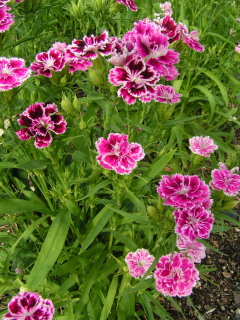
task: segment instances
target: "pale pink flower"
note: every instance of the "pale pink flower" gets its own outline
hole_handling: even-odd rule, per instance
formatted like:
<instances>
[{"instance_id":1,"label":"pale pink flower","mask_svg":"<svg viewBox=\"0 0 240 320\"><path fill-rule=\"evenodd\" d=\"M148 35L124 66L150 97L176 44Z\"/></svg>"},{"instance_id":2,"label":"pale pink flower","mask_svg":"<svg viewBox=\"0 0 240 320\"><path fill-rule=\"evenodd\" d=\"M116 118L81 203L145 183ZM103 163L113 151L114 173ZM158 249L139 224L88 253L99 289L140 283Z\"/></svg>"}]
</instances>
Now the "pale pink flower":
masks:
<instances>
[{"instance_id":1,"label":"pale pink flower","mask_svg":"<svg viewBox=\"0 0 240 320\"><path fill-rule=\"evenodd\" d=\"M32 137L35 137L35 141L34 144L36 148L41 148L46 147L50 145L52 141L51 131L57 134L63 134L66 130L66 124L67 124L62 115L59 115L57 107L54 103L50 104L46 104L46 106L44 102L39 103L37 101L34 105L30 105L20 116L18 120L18 124L27 127L16 132L17 136L22 140L28 140Z\"/></svg>"},{"instance_id":2,"label":"pale pink flower","mask_svg":"<svg viewBox=\"0 0 240 320\"><path fill-rule=\"evenodd\" d=\"M188 241L190 240L186 238L181 235L179 235L177 241L177 246L181 251L181 252L189 257L192 261L196 263L200 263L202 259L204 259L206 255L206 247L202 244L196 241Z\"/></svg>"},{"instance_id":3,"label":"pale pink flower","mask_svg":"<svg viewBox=\"0 0 240 320\"><path fill-rule=\"evenodd\" d=\"M138 10L136 5L134 1L132 0L115 0L119 3L120 3L124 5L129 9L133 11L137 11Z\"/></svg>"},{"instance_id":4,"label":"pale pink flower","mask_svg":"<svg viewBox=\"0 0 240 320\"><path fill-rule=\"evenodd\" d=\"M128 57L136 52L137 48L136 49L136 45L134 42L125 40L123 39L115 39L115 41L113 41L113 46L111 54L111 59L110 57L107 61L112 64L116 66L123 66L125 63Z\"/></svg>"},{"instance_id":5,"label":"pale pink flower","mask_svg":"<svg viewBox=\"0 0 240 320\"><path fill-rule=\"evenodd\" d=\"M196 175L191 176L189 175L183 175L178 173L171 176L163 175L157 187L157 191L160 197L161 197L165 200L164 204L179 208L190 208L194 206L204 206L205 209L210 209L212 202L210 198L211 193L209 187Z\"/></svg>"},{"instance_id":6,"label":"pale pink flower","mask_svg":"<svg viewBox=\"0 0 240 320\"><path fill-rule=\"evenodd\" d=\"M129 272L131 276L136 278L143 277L150 267L154 260L154 256L150 255L149 251L145 249L137 249L137 251L133 252L129 252L125 258L125 261L129 269Z\"/></svg>"},{"instance_id":7,"label":"pale pink flower","mask_svg":"<svg viewBox=\"0 0 240 320\"><path fill-rule=\"evenodd\" d=\"M60 51L61 53L65 55L67 47L67 44L65 43L60 42L57 42L53 43L53 44L51 48L52 49Z\"/></svg>"},{"instance_id":8,"label":"pale pink flower","mask_svg":"<svg viewBox=\"0 0 240 320\"><path fill-rule=\"evenodd\" d=\"M201 239L202 238L208 238L211 230L213 226L214 220L213 214L209 211L200 206L195 206L191 208L178 209L173 212L175 219L176 224L175 229L176 233L186 238L190 241L194 241L197 238Z\"/></svg>"},{"instance_id":9,"label":"pale pink flower","mask_svg":"<svg viewBox=\"0 0 240 320\"><path fill-rule=\"evenodd\" d=\"M180 253L174 252L173 254L169 254L161 257L156 267L156 272L155 270L154 275L156 282L156 289L161 293L166 296L178 297L189 296L192 292L193 287L196 285L197 280L199 280L199 273L194 264L191 260Z\"/></svg>"},{"instance_id":10,"label":"pale pink flower","mask_svg":"<svg viewBox=\"0 0 240 320\"><path fill-rule=\"evenodd\" d=\"M35 62L30 65L30 69L35 72L35 75L42 75L46 77L52 77L52 75L51 71L60 71L64 68L66 61L65 54L58 50L52 49L51 49L46 52L42 52L38 54L37 54L36 58L35 58L37 62Z\"/></svg>"},{"instance_id":11,"label":"pale pink flower","mask_svg":"<svg viewBox=\"0 0 240 320\"><path fill-rule=\"evenodd\" d=\"M236 52L240 53L240 42L235 48Z\"/></svg>"},{"instance_id":12,"label":"pale pink flower","mask_svg":"<svg viewBox=\"0 0 240 320\"><path fill-rule=\"evenodd\" d=\"M6 91L18 86L19 86L29 77L31 72L30 69L26 68L25 65L25 60L20 58L10 58L0 57L0 91Z\"/></svg>"},{"instance_id":13,"label":"pale pink flower","mask_svg":"<svg viewBox=\"0 0 240 320\"><path fill-rule=\"evenodd\" d=\"M214 150L218 149L218 147L215 143L214 145L214 140L208 136L205 137L201 136L196 136L189 139L189 149L194 153L201 156L206 157L210 157L210 154L214 152Z\"/></svg>"},{"instance_id":14,"label":"pale pink flower","mask_svg":"<svg viewBox=\"0 0 240 320\"><path fill-rule=\"evenodd\" d=\"M143 150L140 144L134 143L128 143L128 136L124 134L110 133L107 139L103 138L99 138L96 142L96 147L99 155L96 158L99 164L106 169L113 170L117 173L122 174L120 175L126 174L130 174L137 165L137 161L143 159L145 155Z\"/></svg>"},{"instance_id":15,"label":"pale pink flower","mask_svg":"<svg viewBox=\"0 0 240 320\"><path fill-rule=\"evenodd\" d=\"M53 316L55 312L54 307L52 301L47 299L43 299L37 292L21 292L16 296L12 298L8 305L8 312L3 316L3 320L52 320Z\"/></svg>"},{"instance_id":16,"label":"pale pink flower","mask_svg":"<svg viewBox=\"0 0 240 320\"><path fill-rule=\"evenodd\" d=\"M155 100L162 103L167 103L172 104L176 103L180 101L180 99L179 99L182 95L175 92L175 90L173 87L169 86L161 85L162 84L158 85L155 88L154 100Z\"/></svg>"},{"instance_id":17,"label":"pale pink flower","mask_svg":"<svg viewBox=\"0 0 240 320\"><path fill-rule=\"evenodd\" d=\"M209 184L213 189L217 190L221 190L228 196L236 196L240 190L240 175L235 173L239 171L239 170L238 166L230 170L228 170L225 164L220 162L219 165L219 169L214 169L211 174L212 178L212 179Z\"/></svg>"},{"instance_id":18,"label":"pale pink flower","mask_svg":"<svg viewBox=\"0 0 240 320\"><path fill-rule=\"evenodd\" d=\"M160 3L160 7L163 12L165 15L169 15L171 16L173 12L171 7L171 3L169 2L163 2L165 3Z\"/></svg>"}]
</instances>

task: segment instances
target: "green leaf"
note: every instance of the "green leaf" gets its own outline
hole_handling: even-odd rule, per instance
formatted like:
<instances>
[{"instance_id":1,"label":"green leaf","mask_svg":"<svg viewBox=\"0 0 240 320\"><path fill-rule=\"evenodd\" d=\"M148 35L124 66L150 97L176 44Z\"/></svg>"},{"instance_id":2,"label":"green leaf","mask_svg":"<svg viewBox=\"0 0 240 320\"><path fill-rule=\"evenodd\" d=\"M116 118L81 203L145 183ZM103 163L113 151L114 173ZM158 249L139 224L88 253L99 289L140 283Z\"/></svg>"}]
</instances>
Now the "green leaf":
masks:
<instances>
[{"instance_id":1,"label":"green leaf","mask_svg":"<svg viewBox=\"0 0 240 320\"><path fill-rule=\"evenodd\" d=\"M209 102L211 109L210 116L209 114L208 120L211 121L213 117L215 111L216 103L215 98L209 89L208 90L205 86L199 85L197 85L192 88L195 88L202 92L207 98Z\"/></svg>"},{"instance_id":2,"label":"green leaf","mask_svg":"<svg viewBox=\"0 0 240 320\"><path fill-rule=\"evenodd\" d=\"M80 199L81 200L83 200L89 197L94 194L99 190L105 187L111 183L112 182L108 179L98 184L92 189L91 190L88 194Z\"/></svg>"},{"instance_id":3,"label":"green leaf","mask_svg":"<svg viewBox=\"0 0 240 320\"><path fill-rule=\"evenodd\" d=\"M125 244L128 249L132 251L136 251L138 249L138 245L132 240L128 237L130 236L125 236L123 233L115 231L112 230L111 232L114 236L117 239L121 242Z\"/></svg>"},{"instance_id":4,"label":"green leaf","mask_svg":"<svg viewBox=\"0 0 240 320\"><path fill-rule=\"evenodd\" d=\"M60 254L64 245L67 235L70 223L71 217L69 212L62 211L55 217L53 222L49 230L40 252L35 263L33 268L28 278L27 282L27 286L31 291L35 291L39 286L39 285L43 283L48 273L52 268Z\"/></svg>"},{"instance_id":5,"label":"green leaf","mask_svg":"<svg viewBox=\"0 0 240 320\"><path fill-rule=\"evenodd\" d=\"M42 169L44 169L49 163L50 165L50 161L48 160L44 160L38 159L40 160L33 160L23 163L19 165L19 168L27 170Z\"/></svg>"},{"instance_id":6,"label":"green leaf","mask_svg":"<svg viewBox=\"0 0 240 320\"><path fill-rule=\"evenodd\" d=\"M111 309L113 304L117 289L118 283L118 277L116 276L114 276L111 283L106 299L105 305L103 307L102 314L101 312L100 320L107 320L108 318L109 313L110 315Z\"/></svg>"},{"instance_id":7,"label":"green leaf","mask_svg":"<svg viewBox=\"0 0 240 320\"><path fill-rule=\"evenodd\" d=\"M27 200L15 199L10 199L0 198L0 214L9 213L23 213L29 211L36 211L48 214L53 215L53 212L38 202L31 200L32 201Z\"/></svg>"},{"instance_id":8,"label":"green leaf","mask_svg":"<svg viewBox=\"0 0 240 320\"><path fill-rule=\"evenodd\" d=\"M19 168L19 165L12 162L0 162L0 169L15 168Z\"/></svg>"},{"instance_id":9,"label":"green leaf","mask_svg":"<svg viewBox=\"0 0 240 320\"><path fill-rule=\"evenodd\" d=\"M147 214L146 208L144 202L141 200L132 192L126 187L125 186L124 192L131 202L136 206L139 211Z\"/></svg>"}]
</instances>

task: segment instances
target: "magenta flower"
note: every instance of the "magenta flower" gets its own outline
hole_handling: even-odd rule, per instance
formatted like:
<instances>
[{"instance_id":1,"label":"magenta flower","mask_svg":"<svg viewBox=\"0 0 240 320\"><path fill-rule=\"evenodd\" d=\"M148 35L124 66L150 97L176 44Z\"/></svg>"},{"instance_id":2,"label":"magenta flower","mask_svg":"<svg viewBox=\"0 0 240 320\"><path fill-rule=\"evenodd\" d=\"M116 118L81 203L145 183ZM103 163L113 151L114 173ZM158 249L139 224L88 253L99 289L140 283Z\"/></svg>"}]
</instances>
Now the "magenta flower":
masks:
<instances>
[{"instance_id":1,"label":"magenta flower","mask_svg":"<svg viewBox=\"0 0 240 320\"><path fill-rule=\"evenodd\" d=\"M206 255L206 247L202 244L196 241L190 241L186 238L182 236L179 235L177 241L177 246L181 251L181 252L189 257L192 261L196 263L200 263L202 259L204 259Z\"/></svg>"},{"instance_id":2,"label":"magenta flower","mask_svg":"<svg viewBox=\"0 0 240 320\"><path fill-rule=\"evenodd\" d=\"M137 249L137 251L133 252L129 252L125 258L125 261L129 269L129 272L132 277L136 278L143 277L150 267L154 260L154 256L150 255L149 251L145 249Z\"/></svg>"},{"instance_id":3,"label":"magenta flower","mask_svg":"<svg viewBox=\"0 0 240 320\"><path fill-rule=\"evenodd\" d=\"M192 292L193 287L196 285L197 280L199 280L199 273L194 264L191 260L180 253L174 252L173 254L169 254L161 257L156 267L156 272L155 270L154 275L156 282L156 289L161 293L166 296L178 297L189 296Z\"/></svg>"},{"instance_id":4,"label":"magenta flower","mask_svg":"<svg viewBox=\"0 0 240 320\"><path fill-rule=\"evenodd\" d=\"M181 23L179 23L178 28L179 26L180 34L181 38L182 38L184 43L185 43L192 49L196 51L202 52L206 49L205 48L199 41L198 32L197 30L193 30L193 31L189 33L187 26Z\"/></svg>"},{"instance_id":5,"label":"magenta flower","mask_svg":"<svg viewBox=\"0 0 240 320\"><path fill-rule=\"evenodd\" d=\"M197 175L191 176L187 175L175 174L171 176L163 175L157 187L157 191L160 197L161 197L165 200L164 204L179 208L190 208L194 206L204 205L204 209L209 209L212 203L210 196L210 189Z\"/></svg>"},{"instance_id":6,"label":"magenta flower","mask_svg":"<svg viewBox=\"0 0 240 320\"><path fill-rule=\"evenodd\" d=\"M213 214L209 211L200 206L196 206L191 208L178 209L174 211L174 215L176 224L175 229L176 233L186 238L190 241L194 241L197 238L208 238L214 222Z\"/></svg>"},{"instance_id":7,"label":"magenta flower","mask_svg":"<svg viewBox=\"0 0 240 320\"><path fill-rule=\"evenodd\" d=\"M117 173L122 174L120 175L126 174L130 174L137 165L137 161L143 159L145 155L143 150L140 144L134 143L128 143L128 136L124 134L110 133L107 139L103 138L99 138L96 143L96 147L99 155L96 158L99 164L106 169L113 170Z\"/></svg>"},{"instance_id":8,"label":"magenta flower","mask_svg":"<svg viewBox=\"0 0 240 320\"><path fill-rule=\"evenodd\" d=\"M8 312L3 316L3 320L52 320L53 316L55 312L54 307L52 301L47 299L43 299L37 292L21 292L16 296L12 298L8 305Z\"/></svg>"},{"instance_id":9,"label":"magenta flower","mask_svg":"<svg viewBox=\"0 0 240 320\"><path fill-rule=\"evenodd\" d=\"M7 6L1 6L0 4L0 33L7 31L14 22L14 15L7 12L7 10L8 12L11 8Z\"/></svg>"},{"instance_id":10,"label":"magenta flower","mask_svg":"<svg viewBox=\"0 0 240 320\"><path fill-rule=\"evenodd\" d=\"M37 54L36 58L35 58L37 62L35 62L30 65L30 69L35 72L35 75L42 75L46 77L52 77L52 75L51 71L59 71L63 69L65 65L66 61L65 55L60 51L54 49L50 49L50 50L46 52L42 52L38 54Z\"/></svg>"},{"instance_id":11,"label":"magenta flower","mask_svg":"<svg viewBox=\"0 0 240 320\"><path fill-rule=\"evenodd\" d=\"M213 153L214 151L214 150L218 149L218 145L214 144L213 138L212 140L209 136L204 137L200 136L196 136L189 139L189 145L190 143L189 149L194 153L201 156L206 157L210 157L210 153Z\"/></svg>"},{"instance_id":12,"label":"magenta flower","mask_svg":"<svg viewBox=\"0 0 240 320\"><path fill-rule=\"evenodd\" d=\"M31 71L27 68L25 66L25 60L20 58L10 58L0 57L0 91L6 91L18 86L20 86L30 75Z\"/></svg>"},{"instance_id":13,"label":"magenta flower","mask_svg":"<svg viewBox=\"0 0 240 320\"><path fill-rule=\"evenodd\" d=\"M209 184L213 189L217 190L221 190L228 196L236 196L240 190L240 175L235 173L239 171L239 170L238 166L230 170L228 170L225 164L220 162L219 165L219 169L214 169L211 174L212 178L212 179Z\"/></svg>"},{"instance_id":14,"label":"magenta flower","mask_svg":"<svg viewBox=\"0 0 240 320\"><path fill-rule=\"evenodd\" d=\"M129 57L128 62L122 67L116 67L110 70L109 77L109 81L116 86L122 86L118 91L118 96L122 97L126 103L131 104L135 103L137 98L141 99L143 97L148 93L154 93L154 89L153 87L156 83L159 77L157 73L152 66L146 64L144 60L140 57L134 58Z\"/></svg>"},{"instance_id":15,"label":"magenta flower","mask_svg":"<svg viewBox=\"0 0 240 320\"><path fill-rule=\"evenodd\" d=\"M180 100L179 98L183 95L176 93L174 88L170 86L161 85L157 85L155 88L155 91L154 100L159 101L157 102L168 103L173 104L179 102Z\"/></svg>"},{"instance_id":16,"label":"magenta flower","mask_svg":"<svg viewBox=\"0 0 240 320\"><path fill-rule=\"evenodd\" d=\"M66 124L67 124L62 115L59 115L57 107L54 103L50 104L46 104L46 106L44 102L38 103L37 101L34 105L30 105L20 116L18 120L19 125L27 127L16 132L17 136L22 140L28 140L32 137L35 137L35 141L34 144L36 148L41 148L46 147L50 145L52 141L51 131L57 134L63 134L66 130Z\"/></svg>"},{"instance_id":17,"label":"magenta flower","mask_svg":"<svg viewBox=\"0 0 240 320\"><path fill-rule=\"evenodd\" d=\"M129 9L133 11L137 11L138 10L136 5L133 0L116 0L117 2L124 5Z\"/></svg>"},{"instance_id":18,"label":"magenta flower","mask_svg":"<svg viewBox=\"0 0 240 320\"><path fill-rule=\"evenodd\" d=\"M5 6L7 2L11 1L9 0L0 0L0 8Z\"/></svg>"},{"instance_id":19,"label":"magenta flower","mask_svg":"<svg viewBox=\"0 0 240 320\"><path fill-rule=\"evenodd\" d=\"M235 51L239 53L240 53L240 43L236 46L235 47Z\"/></svg>"}]
</instances>

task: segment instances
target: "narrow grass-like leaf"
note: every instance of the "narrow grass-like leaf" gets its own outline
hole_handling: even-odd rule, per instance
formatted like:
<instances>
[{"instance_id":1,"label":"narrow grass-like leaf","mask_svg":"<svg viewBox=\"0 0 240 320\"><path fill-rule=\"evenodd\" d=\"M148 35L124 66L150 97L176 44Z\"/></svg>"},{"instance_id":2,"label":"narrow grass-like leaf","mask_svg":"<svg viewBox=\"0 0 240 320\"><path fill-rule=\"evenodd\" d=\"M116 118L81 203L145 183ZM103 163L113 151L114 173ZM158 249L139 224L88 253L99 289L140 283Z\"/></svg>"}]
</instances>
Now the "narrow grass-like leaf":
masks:
<instances>
[{"instance_id":1,"label":"narrow grass-like leaf","mask_svg":"<svg viewBox=\"0 0 240 320\"><path fill-rule=\"evenodd\" d=\"M136 251L138 247L138 245L132 240L127 236L124 235L120 232L115 231L111 231L111 232L114 236L117 239L121 242L125 244L128 249L132 251Z\"/></svg>"},{"instance_id":2,"label":"narrow grass-like leaf","mask_svg":"<svg viewBox=\"0 0 240 320\"><path fill-rule=\"evenodd\" d=\"M0 214L9 213L23 213L29 211L36 211L48 214L53 215L53 212L43 205L38 202L18 199L10 199L0 198Z\"/></svg>"},{"instance_id":3,"label":"narrow grass-like leaf","mask_svg":"<svg viewBox=\"0 0 240 320\"><path fill-rule=\"evenodd\" d=\"M105 187L111 183L112 182L108 179L109 180L106 180L102 182L101 182L94 187L88 194L80 199L81 200L83 200L89 197L94 194L99 190Z\"/></svg>"},{"instance_id":4,"label":"narrow grass-like leaf","mask_svg":"<svg viewBox=\"0 0 240 320\"><path fill-rule=\"evenodd\" d=\"M124 191L126 195L132 203L136 206L139 211L147 214L145 205L144 204L142 200L141 200L132 192L126 187Z\"/></svg>"},{"instance_id":5,"label":"narrow grass-like leaf","mask_svg":"<svg viewBox=\"0 0 240 320\"><path fill-rule=\"evenodd\" d=\"M65 242L69 227L71 218L70 212L61 211L55 218L49 230L46 238L32 270L28 278L27 283L28 288L33 291L37 289L39 285L43 283L45 278L55 263L58 257L62 250L63 246Z\"/></svg>"},{"instance_id":6,"label":"narrow grass-like leaf","mask_svg":"<svg viewBox=\"0 0 240 320\"><path fill-rule=\"evenodd\" d=\"M202 92L207 98L209 102L211 109L211 111L209 115L208 120L211 121L213 117L215 111L216 103L215 98L209 89L208 90L205 86L199 85L197 85L192 88L195 88Z\"/></svg>"},{"instance_id":7,"label":"narrow grass-like leaf","mask_svg":"<svg viewBox=\"0 0 240 320\"><path fill-rule=\"evenodd\" d=\"M100 320L107 320L108 318L109 313L110 315L111 309L113 304L117 289L118 283L118 277L116 276L114 276L111 283L106 299L106 303L103 307L102 314L101 312Z\"/></svg>"}]
</instances>

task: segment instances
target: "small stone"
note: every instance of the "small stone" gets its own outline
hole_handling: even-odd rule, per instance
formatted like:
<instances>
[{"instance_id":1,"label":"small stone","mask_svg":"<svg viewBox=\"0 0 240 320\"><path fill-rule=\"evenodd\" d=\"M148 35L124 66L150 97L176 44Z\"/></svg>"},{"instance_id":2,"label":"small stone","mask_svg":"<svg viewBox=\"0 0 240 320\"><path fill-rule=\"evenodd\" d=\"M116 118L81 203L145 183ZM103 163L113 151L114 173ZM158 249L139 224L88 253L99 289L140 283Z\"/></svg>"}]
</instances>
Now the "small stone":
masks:
<instances>
[{"instance_id":1,"label":"small stone","mask_svg":"<svg viewBox=\"0 0 240 320\"><path fill-rule=\"evenodd\" d=\"M240 304L240 293L235 291L233 291L234 302L237 304Z\"/></svg>"},{"instance_id":2,"label":"small stone","mask_svg":"<svg viewBox=\"0 0 240 320\"><path fill-rule=\"evenodd\" d=\"M223 311L225 311L225 307L224 306L220 306L220 309Z\"/></svg>"},{"instance_id":3,"label":"small stone","mask_svg":"<svg viewBox=\"0 0 240 320\"><path fill-rule=\"evenodd\" d=\"M222 272L224 277L228 279L231 278L232 274L231 276L231 273L227 272Z\"/></svg>"}]
</instances>

